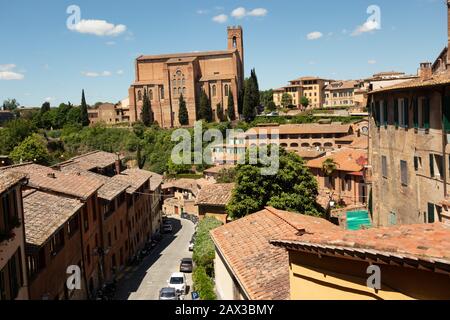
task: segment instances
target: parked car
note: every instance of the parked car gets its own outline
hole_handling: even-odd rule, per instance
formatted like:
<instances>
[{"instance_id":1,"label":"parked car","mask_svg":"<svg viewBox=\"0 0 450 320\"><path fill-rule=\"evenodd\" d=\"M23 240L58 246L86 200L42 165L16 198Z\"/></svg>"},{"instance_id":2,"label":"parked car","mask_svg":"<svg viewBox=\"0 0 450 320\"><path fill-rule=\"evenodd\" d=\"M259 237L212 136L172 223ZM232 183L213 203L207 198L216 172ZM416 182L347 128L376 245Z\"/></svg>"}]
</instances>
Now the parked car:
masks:
<instances>
[{"instance_id":1,"label":"parked car","mask_svg":"<svg viewBox=\"0 0 450 320\"><path fill-rule=\"evenodd\" d=\"M180 267L180 272L187 273L192 273L193 269L193 262L192 258L185 258L181 260Z\"/></svg>"},{"instance_id":2,"label":"parked car","mask_svg":"<svg viewBox=\"0 0 450 320\"><path fill-rule=\"evenodd\" d=\"M173 232L173 228L171 224L164 224L163 227L163 232L166 233L171 233Z\"/></svg>"},{"instance_id":3,"label":"parked car","mask_svg":"<svg viewBox=\"0 0 450 320\"><path fill-rule=\"evenodd\" d=\"M159 300L179 300L179 296L177 293L175 288L164 288L160 290Z\"/></svg>"},{"instance_id":4,"label":"parked car","mask_svg":"<svg viewBox=\"0 0 450 320\"><path fill-rule=\"evenodd\" d=\"M175 289L177 293L185 295L187 292L186 278L184 273L176 272L178 273L173 273L168 281L168 286Z\"/></svg>"}]
</instances>

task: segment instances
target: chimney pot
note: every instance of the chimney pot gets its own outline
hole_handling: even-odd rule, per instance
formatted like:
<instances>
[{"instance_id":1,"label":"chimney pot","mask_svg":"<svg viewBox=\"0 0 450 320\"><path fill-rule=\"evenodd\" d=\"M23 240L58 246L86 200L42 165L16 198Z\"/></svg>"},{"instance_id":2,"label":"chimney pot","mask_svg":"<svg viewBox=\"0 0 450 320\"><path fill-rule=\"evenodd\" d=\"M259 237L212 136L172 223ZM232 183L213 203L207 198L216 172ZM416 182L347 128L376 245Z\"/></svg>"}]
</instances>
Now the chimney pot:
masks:
<instances>
[{"instance_id":1,"label":"chimney pot","mask_svg":"<svg viewBox=\"0 0 450 320\"><path fill-rule=\"evenodd\" d=\"M56 178L56 174L54 173L49 173L46 175L50 178L55 179Z\"/></svg>"}]
</instances>

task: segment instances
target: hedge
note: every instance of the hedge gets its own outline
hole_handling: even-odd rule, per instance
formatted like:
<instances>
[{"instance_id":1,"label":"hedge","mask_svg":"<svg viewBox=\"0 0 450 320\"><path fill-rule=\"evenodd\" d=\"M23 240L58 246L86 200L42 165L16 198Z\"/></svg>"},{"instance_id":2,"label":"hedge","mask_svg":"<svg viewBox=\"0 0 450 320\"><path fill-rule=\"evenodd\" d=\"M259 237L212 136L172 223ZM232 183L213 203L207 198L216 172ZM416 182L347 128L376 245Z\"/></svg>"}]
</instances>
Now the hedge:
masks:
<instances>
[{"instance_id":1,"label":"hedge","mask_svg":"<svg viewBox=\"0 0 450 320\"><path fill-rule=\"evenodd\" d=\"M208 276L204 267L197 267L194 272L193 275L194 291L198 292L201 300L216 300L216 296L214 288L214 284L213 279Z\"/></svg>"}]
</instances>

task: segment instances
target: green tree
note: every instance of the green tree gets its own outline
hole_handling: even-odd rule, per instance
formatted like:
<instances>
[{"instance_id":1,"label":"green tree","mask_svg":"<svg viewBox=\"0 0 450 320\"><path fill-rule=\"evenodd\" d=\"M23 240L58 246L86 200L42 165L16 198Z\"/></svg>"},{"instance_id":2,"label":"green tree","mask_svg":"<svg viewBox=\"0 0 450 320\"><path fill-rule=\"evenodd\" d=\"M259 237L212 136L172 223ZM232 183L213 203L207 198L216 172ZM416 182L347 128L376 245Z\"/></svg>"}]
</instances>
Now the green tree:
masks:
<instances>
[{"instance_id":1,"label":"green tree","mask_svg":"<svg viewBox=\"0 0 450 320\"><path fill-rule=\"evenodd\" d=\"M192 166L188 164L176 164L170 159L169 158L168 165L168 173L171 175L175 175L189 173L191 172Z\"/></svg>"},{"instance_id":2,"label":"green tree","mask_svg":"<svg viewBox=\"0 0 450 320\"><path fill-rule=\"evenodd\" d=\"M229 121L233 121L236 119L235 112L235 107L233 94L230 89L228 99L227 113L227 116L229 120Z\"/></svg>"},{"instance_id":3,"label":"green tree","mask_svg":"<svg viewBox=\"0 0 450 320\"><path fill-rule=\"evenodd\" d=\"M210 101L208 97L204 91L202 91L200 99L199 115L199 119L201 120L205 120L207 122L212 122L212 110Z\"/></svg>"},{"instance_id":4,"label":"green tree","mask_svg":"<svg viewBox=\"0 0 450 320\"><path fill-rule=\"evenodd\" d=\"M41 107L41 114L43 114L50 111L51 107L49 102L44 102Z\"/></svg>"},{"instance_id":5,"label":"green tree","mask_svg":"<svg viewBox=\"0 0 450 320\"><path fill-rule=\"evenodd\" d=\"M273 102L273 91L272 89L268 89L270 90L262 91L260 92L261 102L262 105L267 109L269 103L272 102Z\"/></svg>"},{"instance_id":6,"label":"green tree","mask_svg":"<svg viewBox=\"0 0 450 320\"><path fill-rule=\"evenodd\" d=\"M272 112L277 110L277 108L276 104L272 101L270 101L266 106L266 111L268 112Z\"/></svg>"},{"instance_id":7,"label":"green tree","mask_svg":"<svg viewBox=\"0 0 450 320\"><path fill-rule=\"evenodd\" d=\"M219 183L234 183L236 179L236 170L233 168L226 169L227 168L220 170L220 171L216 179L216 182Z\"/></svg>"},{"instance_id":8,"label":"green tree","mask_svg":"<svg viewBox=\"0 0 450 320\"><path fill-rule=\"evenodd\" d=\"M90 122L88 114L88 107L86 102L84 88L82 91L82 97L80 109L80 116L81 124L84 126L89 126Z\"/></svg>"},{"instance_id":9,"label":"green tree","mask_svg":"<svg viewBox=\"0 0 450 320\"><path fill-rule=\"evenodd\" d=\"M72 107L67 113L66 119L66 123L65 124L75 125L76 124L81 124L82 126L82 112L80 108L81 107Z\"/></svg>"},{"instance_id":10,"label":"green tree","mask_svg":"<svg viewBox=\"0 0 450 320\"><path fill-rule=\"evenodd\" d=\"M252 96L253 106L256 107L260 106L260 95L258 79L256 74L256 70L252 68L251 73L251 77L250 77L252 84L251 88L252 90L251 94Z\"/></svg>"},{"instance_id":11,"label":"green tree","mask_svg":"<svg viewBox=\"0 0 450 320\"><path fill-rule=\"evenodd\" d=\"M242 86L244 86L239 90L238 95L238 115L242 115L243 113L244 98L245 90L245 80Z\"/></svg>"},{"instance_id":12,"label":"green tree","mask_svg":"<svg viewBox=\"0 0 450 320\"><path fill-rule=\"evenodd\" d=\"M308 107L310 102L308 98L306 96L302 96L300 99L300 104L305 108L307 108Z\"/></svg>"},{"instance_id":13,"label":"green tree","mask_svg":"<svg viewBox=\"0 0 450 320\"><path fill-rule=\"evenodd\" d=\"M201 267L205 268L206 274L210 277L214 277L214 268L215 248L210 233L213 230L221 226L222 224L221 222L213 217L208 217L199 222L197 232L196 240L194 246L193 259L197 267Z\"/></svg>"},{"instance_id":14,"label":"green tree","mask_svg":"<svg viewBox=\"0 0 450 320\"><path fill-rule=\"evenodd\" d=\"M141 116L141 119L144 125L148 127L152 125L154 123L153 110L152 112L151 102L147 94L147 92L148 91L144 90L143 104Z\"/></svg>"},{"instance_id":15,"label":"green tree","mask_svg":"<svg viewBox=\"0 0 450 320\"><path fill-rule=\"evenodd\" d=\"M227 211L233 219L237 219L258 211L269 205L282 210L286 210L308 215L319 216L323 216L316 201L318 193L318 187L317 182L302 159L294 153L290 153L279 147L279 169L275 175L262 175L261 172L263 165L259 160L257 165L240 165L237 167L236 182L236 187L233 193L232 199L227 207ZM247 160L246 163L249 163L249 152L246 156Z\"/></svg>"},{"instance_id":16,"label":"green tree","mask_svg":"<svg viewBox=\"0 0 450 320\"><path fill-rule=\"evenodd\" d=\"M332 176L335 171L336 171L338 166L337 165L335 161L333 159L329 158L324 161L322 165L322 172L323 172L325 176Z\"/></svg>"},{"instance_id":17,"label":"green tree","mask_svg":"<svg viewBox=\"0 0 450 320\"><path fill-rule=\"evenodd\" d=\"M179 100L179 121L181 126L189 125L189 116L185 101L182 94L181 93Z\"/></svg>"},{"instance_id":18,"label":"green tree","mask_svg":"<svg viewBox=\"0 0 450 320\"><path fill-rule=\"evenodd\" d=\"M68 112L72 109L73 106L72 106L69 101L69 104L61 103L57 109L55 119L55 128L60 129L67 123L67 116Z\"/></svg>"},{"instance_id":19,"label":"green tree","mask_svg":"<svg viewBox=\"0 0 450 320\"><path fill-rule=\"evenodd\" d=\"M224 111L221 104L222 103L218 103L216 106L216 110L217 120L218 118L219 122L223 122L225 117L224 115Z\"/></svg>"},{"instance_id":20,"label":"green tree","mask_svg":"<svg viewBox=\"0 0 450 320\"><path fill-rule=\"evenodd\" d=\"M290 105L292 105L293 99L292 101L292 96L287 93L283 93L281 101L281 105L285 108L286 108Z\"/></svg>"},{"instance_id":21,"label":"green tree","mask_svg":"<svg viewBox=\"0 0 450 320\"><path fill-rule=\"evenodd\" d=\"M5 154L9 154L13 149L15 147L21 143L26 138L37 130L36 126L34 125L32 121L21 119L17 119L8 122L5 126L0 135L0 149L1 153Z\"/></svg>"},{"instance_id":22,"label":"green tree","mask_svg":"<svg viewBox=\"0 0 450 320\"><path fill-rule=\"evenodd\" d=\"M247 122L250 122L254 120L256 116L256 109L254 103L254 101L252 95L253 82L251 79L247 79L244 92L243 111L244 120Z\"/></svg>"},{"instance_id":23,"label":"green tree","mask_svg":"<svg viewBox=\"0 0 450 320\"><path fill-rule=\"evenodd\" d=\"M20 102L19 104L16 99L8 99L4 101L2 106L3 110L8 111L14 111L20 106Z\"/></svg>"},{"instance_id":24,"label":"green tree","mask_svg":"<svg viewBox=\"0 0 450 320\"><path fill-rule=\"evenodd\" d=\"M33 134L27 138L15 148L10 154L11 159L16 163L19 163L20 161L27 162L31 161L39 164L46 165L49 163L50 156L47 149L45 139L41 136L37 134Z\"/></svg>"}]
</instances>

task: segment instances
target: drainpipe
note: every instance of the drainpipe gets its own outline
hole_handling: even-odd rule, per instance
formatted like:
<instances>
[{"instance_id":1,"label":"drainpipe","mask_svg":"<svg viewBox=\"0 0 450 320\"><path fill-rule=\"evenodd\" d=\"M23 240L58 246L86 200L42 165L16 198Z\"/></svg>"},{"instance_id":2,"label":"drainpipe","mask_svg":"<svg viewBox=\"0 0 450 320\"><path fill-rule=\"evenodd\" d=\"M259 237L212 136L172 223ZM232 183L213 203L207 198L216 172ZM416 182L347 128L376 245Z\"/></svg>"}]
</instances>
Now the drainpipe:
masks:
<instances>
[{"instance_id":1,"label":"drainpipe","mask_svg":"<svg viewBox=\"0 0 450 320\"><path fill-rule=\"evenodd\" d=\"M444 200L447 196L447 172L446 168L447 166L446 151L447 139L447 135L444 124L444 116L445 100L445 96L446 88L445 85L442 89L441 94L441 113L442 135L442 146L443 168L443 180Z\"/></svg>"}]
</instances>

